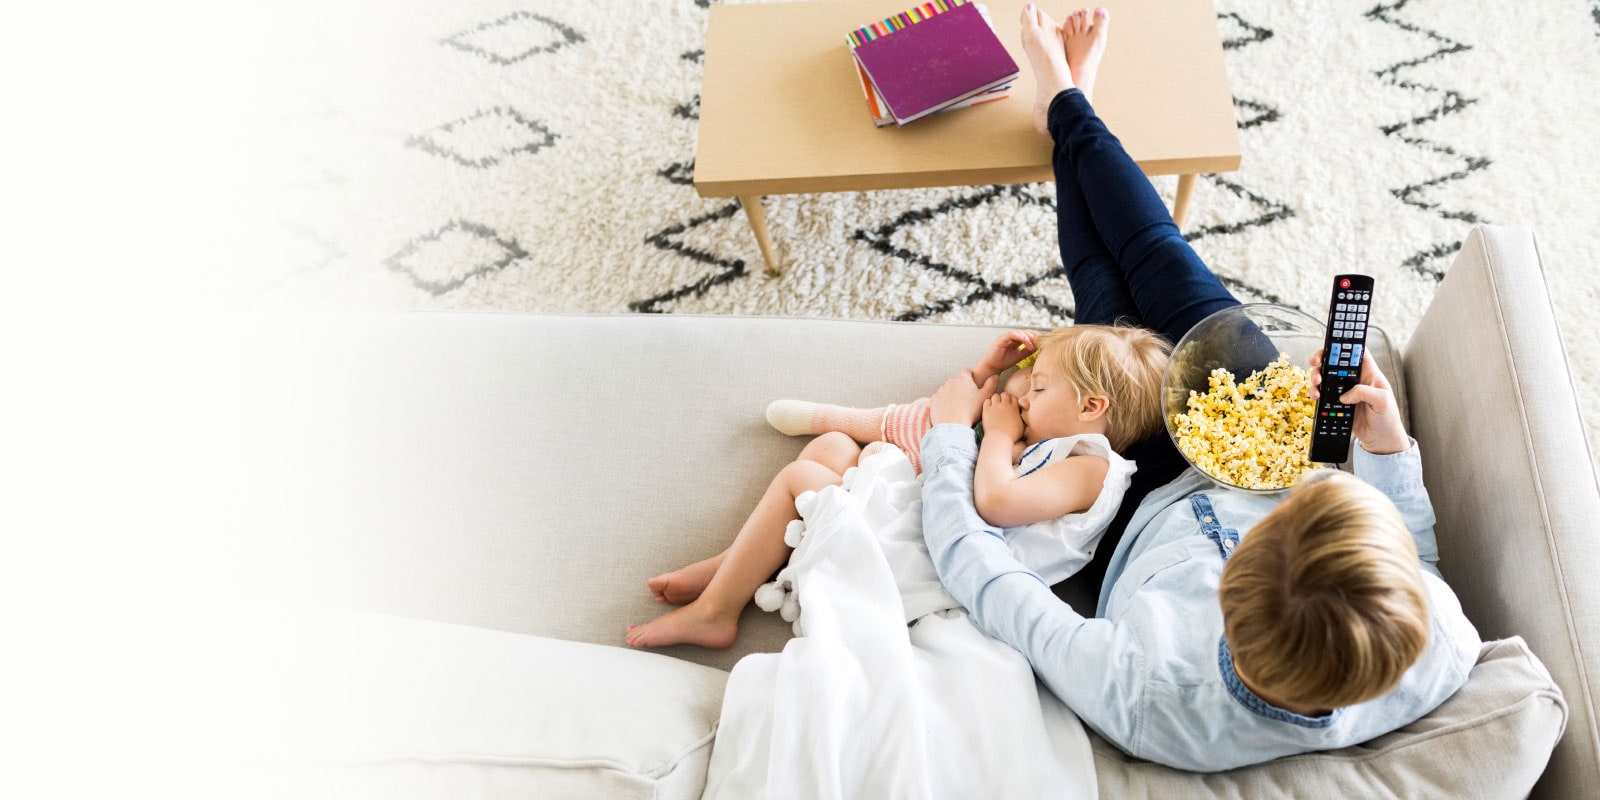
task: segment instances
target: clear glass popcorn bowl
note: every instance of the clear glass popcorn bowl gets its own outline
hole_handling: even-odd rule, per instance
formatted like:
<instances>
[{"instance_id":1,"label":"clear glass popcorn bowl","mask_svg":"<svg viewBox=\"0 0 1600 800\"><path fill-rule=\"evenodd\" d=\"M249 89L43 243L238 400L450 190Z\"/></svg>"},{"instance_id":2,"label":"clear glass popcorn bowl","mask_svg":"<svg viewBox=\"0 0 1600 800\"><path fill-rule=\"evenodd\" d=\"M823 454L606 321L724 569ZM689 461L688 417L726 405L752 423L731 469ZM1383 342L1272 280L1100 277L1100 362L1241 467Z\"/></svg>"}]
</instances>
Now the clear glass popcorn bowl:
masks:
<instances>
[{"instance_id":1,"label":"clear glass popcorn bowl","mask_svg":"<svg viewBox=\"0 0 1600 800\"><path fill-rule=\"evenodd\" d=\"M1301 311L1275 304L1247 304L1218 311L1198 323L1176 344L1160 390L1168 434L1190 465L1223 487L1256 494L1276 494L1290 487L1306 467L1313 406L1309 396L1310 360L1324 344L1325 324ZM1273 363L1286 357L1284 365Z\"/></svg>"}]
</instances>

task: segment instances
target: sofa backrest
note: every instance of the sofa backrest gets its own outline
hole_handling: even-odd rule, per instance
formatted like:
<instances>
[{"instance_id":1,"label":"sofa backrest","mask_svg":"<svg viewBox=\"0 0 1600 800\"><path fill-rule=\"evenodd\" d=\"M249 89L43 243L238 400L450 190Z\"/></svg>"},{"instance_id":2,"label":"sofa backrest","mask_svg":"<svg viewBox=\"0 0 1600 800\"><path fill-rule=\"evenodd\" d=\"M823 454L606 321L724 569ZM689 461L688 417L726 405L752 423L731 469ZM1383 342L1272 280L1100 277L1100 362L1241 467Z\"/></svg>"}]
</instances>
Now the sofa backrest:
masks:
<instances>
[{"instance_id":1,"label":"sofa backrest","mask_svg":"<svg viewBox=\"0 0 1600 800\"><path fill-rule=\"evenodd\" d=\"M283 413L302 422L288 493L325 498L316 511L278 526L291 535L272 544L287 566L309 600L406 616L622 647L626 625L648 621L671 607L655 603L645 585L649 577L715 555L729 544L775 474L798 454L806 440L777 433L763 419L767 402L785 397L870 406L922 397L974 360L1003 328L797 319L634 315L554 315L431 313L371 317L297 327L306 361L290 365L290 380L317 390L284 399L303 406ZM683 646L662 649L668 655L728 670L747 652L777 652L791 636L791 624L751 606L745 613L736 645L726 652Z\"/></svg>"},{"instance_id":2,"label":"sofa backrest","mask_svg":"<svg viewBox=\"0 0 1600 800\"><path fill-rule=\"evenodd\" d=\"M1523 636L1563 690L1570 712L1568 728L1533 796L1552 798L1588 797L1600 783L1600 730L1597 726L1594 693L1600 678L1600 570L1600 490L1534 236L1529 230L1486 226L1472 230L1407 345L1404 362L1411 396L1412 431L1421 446L1426 480L1435 500L1441 569L1484 639Z\"/></svg>"}]
</instances>

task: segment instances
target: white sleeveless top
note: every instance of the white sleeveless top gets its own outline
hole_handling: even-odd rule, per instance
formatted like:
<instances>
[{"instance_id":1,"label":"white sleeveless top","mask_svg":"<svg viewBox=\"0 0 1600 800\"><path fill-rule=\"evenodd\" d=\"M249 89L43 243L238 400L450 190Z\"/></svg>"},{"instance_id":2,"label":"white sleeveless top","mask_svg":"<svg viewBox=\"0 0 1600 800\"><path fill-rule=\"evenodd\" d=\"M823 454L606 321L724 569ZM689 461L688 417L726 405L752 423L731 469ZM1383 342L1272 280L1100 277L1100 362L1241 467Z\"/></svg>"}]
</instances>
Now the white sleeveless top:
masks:
<instances>
[{"instance_id":1,"label":"white sleeveless top","mask_svg":"<svg viewBox=\"0 0 1600 800\"><path fill-rule=\"evenodd\" d=\"M1037 523L1005 528L1001 531L1011 551L1022 564L1039 575L1047 585L1053 585L1075 573L1090 561L1100 540L1114 517L1136 469L1135 463L1117 454L1102 434L1080 434L1041 441L1026 450L1016 467L1016 476L1021 477L1075 455L1094 455L1107 459L1109 466L1100 493L1088 510Z\"/></svg>"}]
</instances>

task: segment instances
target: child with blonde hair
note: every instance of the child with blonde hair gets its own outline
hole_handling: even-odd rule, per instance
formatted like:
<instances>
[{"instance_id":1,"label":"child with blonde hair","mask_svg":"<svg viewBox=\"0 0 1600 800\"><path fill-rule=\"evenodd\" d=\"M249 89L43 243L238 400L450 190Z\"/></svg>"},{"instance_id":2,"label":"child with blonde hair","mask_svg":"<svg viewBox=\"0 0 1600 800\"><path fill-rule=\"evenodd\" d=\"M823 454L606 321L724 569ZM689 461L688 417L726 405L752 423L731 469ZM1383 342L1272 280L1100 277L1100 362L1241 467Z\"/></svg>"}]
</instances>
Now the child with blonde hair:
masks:
<instances>
[{"instance_id":1,"label":"child with blonde hair","mask_svg":"<svg viewBox=\"0 0 1600 800\"><path fill-rule=\"evenodd\" d=\"M1394 688L1428 645L1430 624L1427 592L1415 543L1393 502L1379 490L1352 475L1329 469L1306 474L1285 501L1251 527L1222 571L1218 598L1235 671L1258 695L1288 699L1316 715L1374 698Z\"/></svg>"},{"instance_id":2,"label":"child with blonde hair","mask_svg":"<svg viewBox=\"0 0 1600 800\"><path fill-rule=\"evenodd\" d=\"M965 380L994 394L982 413L984 432L977 485L977 507L985 519L1002 528L1014 555L1046 581L1058 583L1089 562L1137 468L1115 450L1162 428L1158 391L1171 346L1145 329L1110 325L1083 325L1048 332L1013 331L998 337ZM781 471L729 548L717 556L650 579L647 584L658 601L687 604L647 624L628 627L628 644L647 648L685 642L715 648L732 646L740 613L756 591L789 557L783 531L798 516L794 501L801 493L843 483L844 473L864 455L857 442L878 443L894 408L861 410L786 401L794 417L806 425L778 426L788 434L819 433L795 461ZM928 398L900 407L913 410L891 439L916 463L920 436L928 430ZM993 393L1000 375L1033 352L1037 358L1008 382L1015 393Z\"/></svg>"},{"instance_id":3,"label":"child with blonde hair","mask_svg":"<svg viewBox=\"0 0 1600 800\"><path fill-rule=\"evenodd\" d=\"M971 373L976 386L1019 366L984 410L976 504L982 518L1005 529L1006 540L1018 558L1051 584L1068 578L1088 562L1117 509L1137 467L1117 452L1163 427L1158 388L1169 359L1170 345L1147 329L1118 325L1072 325L1044 333L1022 330L1007 332L993 343ZM863 458L888 443L903 450L916 472L921 473L920 441L930 428L927 397L909 403L866 409L790 400L775 401L766 412L769 423L789 436L841 432L864 447ZM1062 419L1069 401L1077 412L1102 422L1104 430L1089 430Z\"/></svg>"},{"instance_id":4,"label":"child with blonde hair","mask_svg":"<svg viewBox=\"0 0 1600 800\"><path fill-rule=\"evenodd\" d=\"M1370 353L1363 356L1360 383L1339 398L1354 407L1352 475L1326 470L1309 472L1287 496L1226 490L1187 465L1163 430L1124 451L1141 465L1106 540L1115 539L1093 618L1064 604L1010 553L999 530L978 514L972 494L982 458L966 432L992 399L963 375L952 377L928 404L932 430L922 439L924 539L943 585L983 632L1025 654L1041 681L1093 730L1132 756L1188 771L1221 771L1299 753L1346 747L1393 731L1431 712L1465 683L1479 651L1479 636L1440 574L1431 502L1424 485L1418 444L1409 437L1389 383ZM1239 303L1189 246L1152 186L1089 104L1095 73L1109 36L1109 11L1078 10L1060 24L1031 4L1022 11L1022 44L1036 78L1035 124L1052 138L1060 248L1080 323L1129 319L1174 342L1212 313ZM1319 396L1320 376L1313 369L1311 395Z\"/></svg>"}]
</instances>

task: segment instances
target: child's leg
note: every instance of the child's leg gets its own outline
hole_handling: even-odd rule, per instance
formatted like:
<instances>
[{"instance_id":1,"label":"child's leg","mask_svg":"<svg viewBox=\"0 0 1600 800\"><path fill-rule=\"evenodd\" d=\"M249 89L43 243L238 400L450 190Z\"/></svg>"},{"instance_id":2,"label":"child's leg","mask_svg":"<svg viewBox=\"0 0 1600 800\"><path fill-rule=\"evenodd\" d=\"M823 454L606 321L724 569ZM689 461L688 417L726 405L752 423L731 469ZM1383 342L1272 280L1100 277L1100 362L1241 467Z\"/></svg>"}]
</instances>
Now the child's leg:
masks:
<instances>
[{"instance_id":1,"label":"child's leg","mask_svg":"<svg viewBox=\"0 0 1600 800\"><path fill-rule=\"evenodd\" d=\"M885 407L862 409L796 400L777 400L768 405L766 417L770 425L786 435L795 436L839 432L862 444L880 441Z\"/></svg>"},{"instance_id":2,"label":"child's leg","mask_svg":"<svg viewBox=\"0 0 1600 800\"><path fill-rule=\"evenodd\" d=\"M842 475L815 461L800 459L786 466L772 481L763 497L727 551L703 592L690 604L663 615L648 624L629 627L626 638L628 644L637 647L654 647L685 643L716 649L729 647L735 640L740 613L753 597L756 589L784 564L791 552L783 538L788 522L798 518L794 503L799 494L842 483Z\"/></svg>"},{"instance_id":3,"label":"child's leg","mask_svg":"<svg viewBox=\"0 0 1600 800\"><path fill-rule=\"evenodd\" d=\"M709 583L730 550L726 549L715 556L649 579L646 584L659 603L687 604L699 597ZM807 444L796 459L818 463L841 476L848 469L857 464L862 451L850 438L840 432L830 432L817 437Z\"/></svg>"},{"instance_id":4,"label":"child's leg","mask_svg":"<svg viewBox=\"0 0 1600 800\"><path fill-rule=\"evenodd\" d=\"M842 476L844 472L858 463L862 448L846 434L839 432L828 432L820 435L807 444L796 460L812 461L822 465Z\"/></svg>"},{"instance_id":5,"label":"child's leg","mask_svg":"<svg viewBox=\"0 0 1600 800\"><path fill-rule=\"evenodd\" d=\"M855 442L866 444L886 441L894 444L905 452L917 472L921 473L920 440L929 429L929 398L921 398L911 403L868 409L860 409L794 400L773 401L767 409L767 419L774 428L788 435L804 435L814 433L842 433Z\"/></svg>"},{"instance_id":6,"label":"child's leg","mask_svg":"<svg viewBox=\"0 0 1600 800\"><path fill-rule=\"evenodd\" d=\"M884 429L884 440L897 446L905 453L915 471L920 474L922 470L920 455L920 441L931 428L930 410L931 402L930 398L921 398L908 404L891 406L885 416Z\"/></svg>"}]
</instances>

